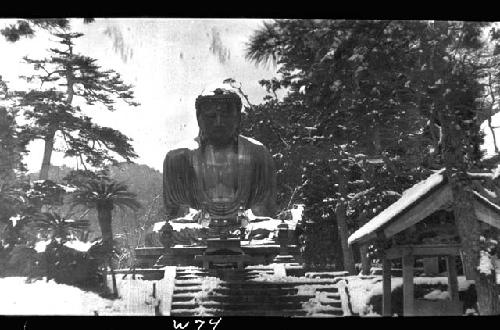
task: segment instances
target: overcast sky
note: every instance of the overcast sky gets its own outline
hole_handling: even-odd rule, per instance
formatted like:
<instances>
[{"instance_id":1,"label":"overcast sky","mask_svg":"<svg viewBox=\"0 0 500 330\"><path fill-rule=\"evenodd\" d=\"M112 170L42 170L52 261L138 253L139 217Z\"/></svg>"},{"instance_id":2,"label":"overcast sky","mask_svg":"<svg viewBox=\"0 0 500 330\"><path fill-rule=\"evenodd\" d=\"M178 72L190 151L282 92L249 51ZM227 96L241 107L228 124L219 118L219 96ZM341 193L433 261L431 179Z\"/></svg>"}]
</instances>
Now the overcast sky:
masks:
<instances>
[{"instance_id":1,"label":"overcast sky","mask_svg":"<svg viewBox=\"0 0 500 330\"><path fill-rule=\"evenodd\" d=\"M242 83L242 88L252 103L260 103L266 92L258 83L259 79L269 78L274 75L275 68L258 66L245 60L244 53L249 36L262 25L263 20L233 19L229 20L189 19L98 19L93 23L84 25L81 19L72 21L72 30L86 34L76 41L75 51L96 58L103 68L115 70L121 74L126 82L133 84L137 100L141 105L136 108L119 103L116 112L112 113L99 108L86 108L86 112L94 118L97 123L117 129L133 139L133 145L139 158L134 161L160 169L166 152L181 141L195 136L198 131L193 102L207 84L220 83L225 79L231 77ZM9 82L9 88L22 87L18 74L28 74L32 69L21 61L23 56L42 57L47 48L57 46L48 34L41 32L35 38L22 40L13 44L0 37L0 75ZM29 171L38 171L42 157L43 145L40 141L30 144L30 153L26 160ZM64 159L61 153L54 153L52 164L76 167L76 159ZM1 27L13 21L0 20Z\"/></svg>"},{"instance_id":2,"label":"overcast sky","mask_svg":"<svg viewBox=\"0 0 500 330\"><path fill-rule=\"evenodd\" d=\"M73 31L86 34L76 42L76 51L96 59L104 69L113 69L122 74L125 81L134 85L137 100L141 105L136 108L118 103L116 112L112 113L97 107L85 107L85 112L101 125L114 127L133 139L133 145L139 157L136 162L161 170L163 159L167 151L183 140L194 137L198 130L195 114L194 100L204 87L231 77L242 83L242 87L252 103L260 103L266 93L257 81L275 76L275 67L258 67L244 59L245 45L252 33L262 25L263 20L232 19L98 19L90 24L84 24L82 19L72 20ZM0 37L0 73L11 89L22 88L18 75L31 73L31 67L21 62L22 56L43 57L48 47L55 47L54 38L42 31L33 38L11 43ZM42 141L37 141L29 145L30 153L25 160L30 171L39 171L43 149ZM76 159L63 158L62 153L54 152L51 162L56 165L65 164L72 167L76 167ZM486 129L485 145L489 154L494 153L490 131ZM500 116L496 115L493 122L494 126L500 126ZM0 19L0 27L14 21Z\"/></svg>"}]
</instances>

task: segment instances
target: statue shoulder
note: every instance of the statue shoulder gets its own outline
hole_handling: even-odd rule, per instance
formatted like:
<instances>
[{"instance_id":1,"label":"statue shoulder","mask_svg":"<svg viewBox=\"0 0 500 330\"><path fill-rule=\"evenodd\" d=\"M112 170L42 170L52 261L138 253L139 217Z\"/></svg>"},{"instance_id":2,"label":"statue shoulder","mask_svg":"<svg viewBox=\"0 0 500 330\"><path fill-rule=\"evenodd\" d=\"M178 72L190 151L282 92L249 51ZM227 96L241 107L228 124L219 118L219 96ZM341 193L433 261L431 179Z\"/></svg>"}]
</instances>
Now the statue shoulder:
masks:
<instances>
[{"instance_id":1,"label":"statue shoulder","mask_svg":"<svg viewBox=\"0 0 500 330\"><path fill-rule=\"evenodd\" d=\"M195 150L199 148L199 145L197 139L193 139L189 140L183 141L167 152L165 159L165 161L170 160L176 159L184 156L189 155Z\"/></svg>"}]
</instances>

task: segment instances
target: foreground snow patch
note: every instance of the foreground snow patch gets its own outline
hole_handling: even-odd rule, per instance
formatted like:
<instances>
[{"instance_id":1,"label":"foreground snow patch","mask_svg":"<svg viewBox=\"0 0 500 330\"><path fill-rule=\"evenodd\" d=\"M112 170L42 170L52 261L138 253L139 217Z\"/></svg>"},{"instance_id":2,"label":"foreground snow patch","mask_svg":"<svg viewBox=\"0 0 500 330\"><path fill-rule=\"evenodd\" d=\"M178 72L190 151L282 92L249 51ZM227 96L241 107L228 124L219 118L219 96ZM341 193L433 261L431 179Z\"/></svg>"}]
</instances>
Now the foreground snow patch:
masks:
<instances>
[{"instance_id":1,"label":"foreground snow patch","mask_svg":"<svg viewBox=\"0 0 500 330\"><path fill-rule=\"evenodd\" d=\"M6 278L0 278L0 314L7 315L94 315L94 311L108 310L113 309L114 301L103 298L94 293L81 290L75 287L62 284L58 284L53 281L38 280L32 283L26 283L26 277L10 277Z\"/></svg>"}]
</instances>

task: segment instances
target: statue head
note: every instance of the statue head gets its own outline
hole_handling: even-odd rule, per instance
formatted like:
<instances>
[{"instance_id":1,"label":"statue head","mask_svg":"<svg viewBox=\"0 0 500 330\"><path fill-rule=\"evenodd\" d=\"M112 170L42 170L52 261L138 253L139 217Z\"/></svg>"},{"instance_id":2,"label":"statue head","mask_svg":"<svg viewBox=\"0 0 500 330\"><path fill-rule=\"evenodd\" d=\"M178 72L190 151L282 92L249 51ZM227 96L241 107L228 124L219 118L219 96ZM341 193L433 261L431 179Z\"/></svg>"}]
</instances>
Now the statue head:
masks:
<instances>
[{"instance_id":1,"label":"statue head","mask_svg":"<svg viewBox=\"0 0 500 330\"><path fill-rule=\"evenodd\" d=\"M207 142L216 146L225 146L237 141L239 130L241 115L242 102L239 94L229 88L219 87L201 95L196 99L195 108L200 132L199 136L202 144Z\"/></svg>"}]
</instances>

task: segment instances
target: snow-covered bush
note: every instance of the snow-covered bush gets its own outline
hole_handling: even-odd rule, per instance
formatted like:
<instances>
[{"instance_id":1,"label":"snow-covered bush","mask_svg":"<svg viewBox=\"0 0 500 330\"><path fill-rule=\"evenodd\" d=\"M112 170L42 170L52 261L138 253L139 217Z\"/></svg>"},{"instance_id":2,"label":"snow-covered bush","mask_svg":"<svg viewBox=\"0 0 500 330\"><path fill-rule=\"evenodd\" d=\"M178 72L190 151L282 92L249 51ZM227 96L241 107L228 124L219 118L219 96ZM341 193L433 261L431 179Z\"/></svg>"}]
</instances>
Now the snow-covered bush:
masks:
<instances>
[{"instance_id":1,"label":"snow-covered bush","mask_svg":"<svg viewBox=\"0 0 500 330\"><path fill-rule=\"evenodd\" d=\"M55 240L48 244L44 252L48 279L53 279L58 283L96 287L100 284L101 279L98 269L99 261L88 252L83 252L69 247Z\"/></svg>"}]
</instances>

